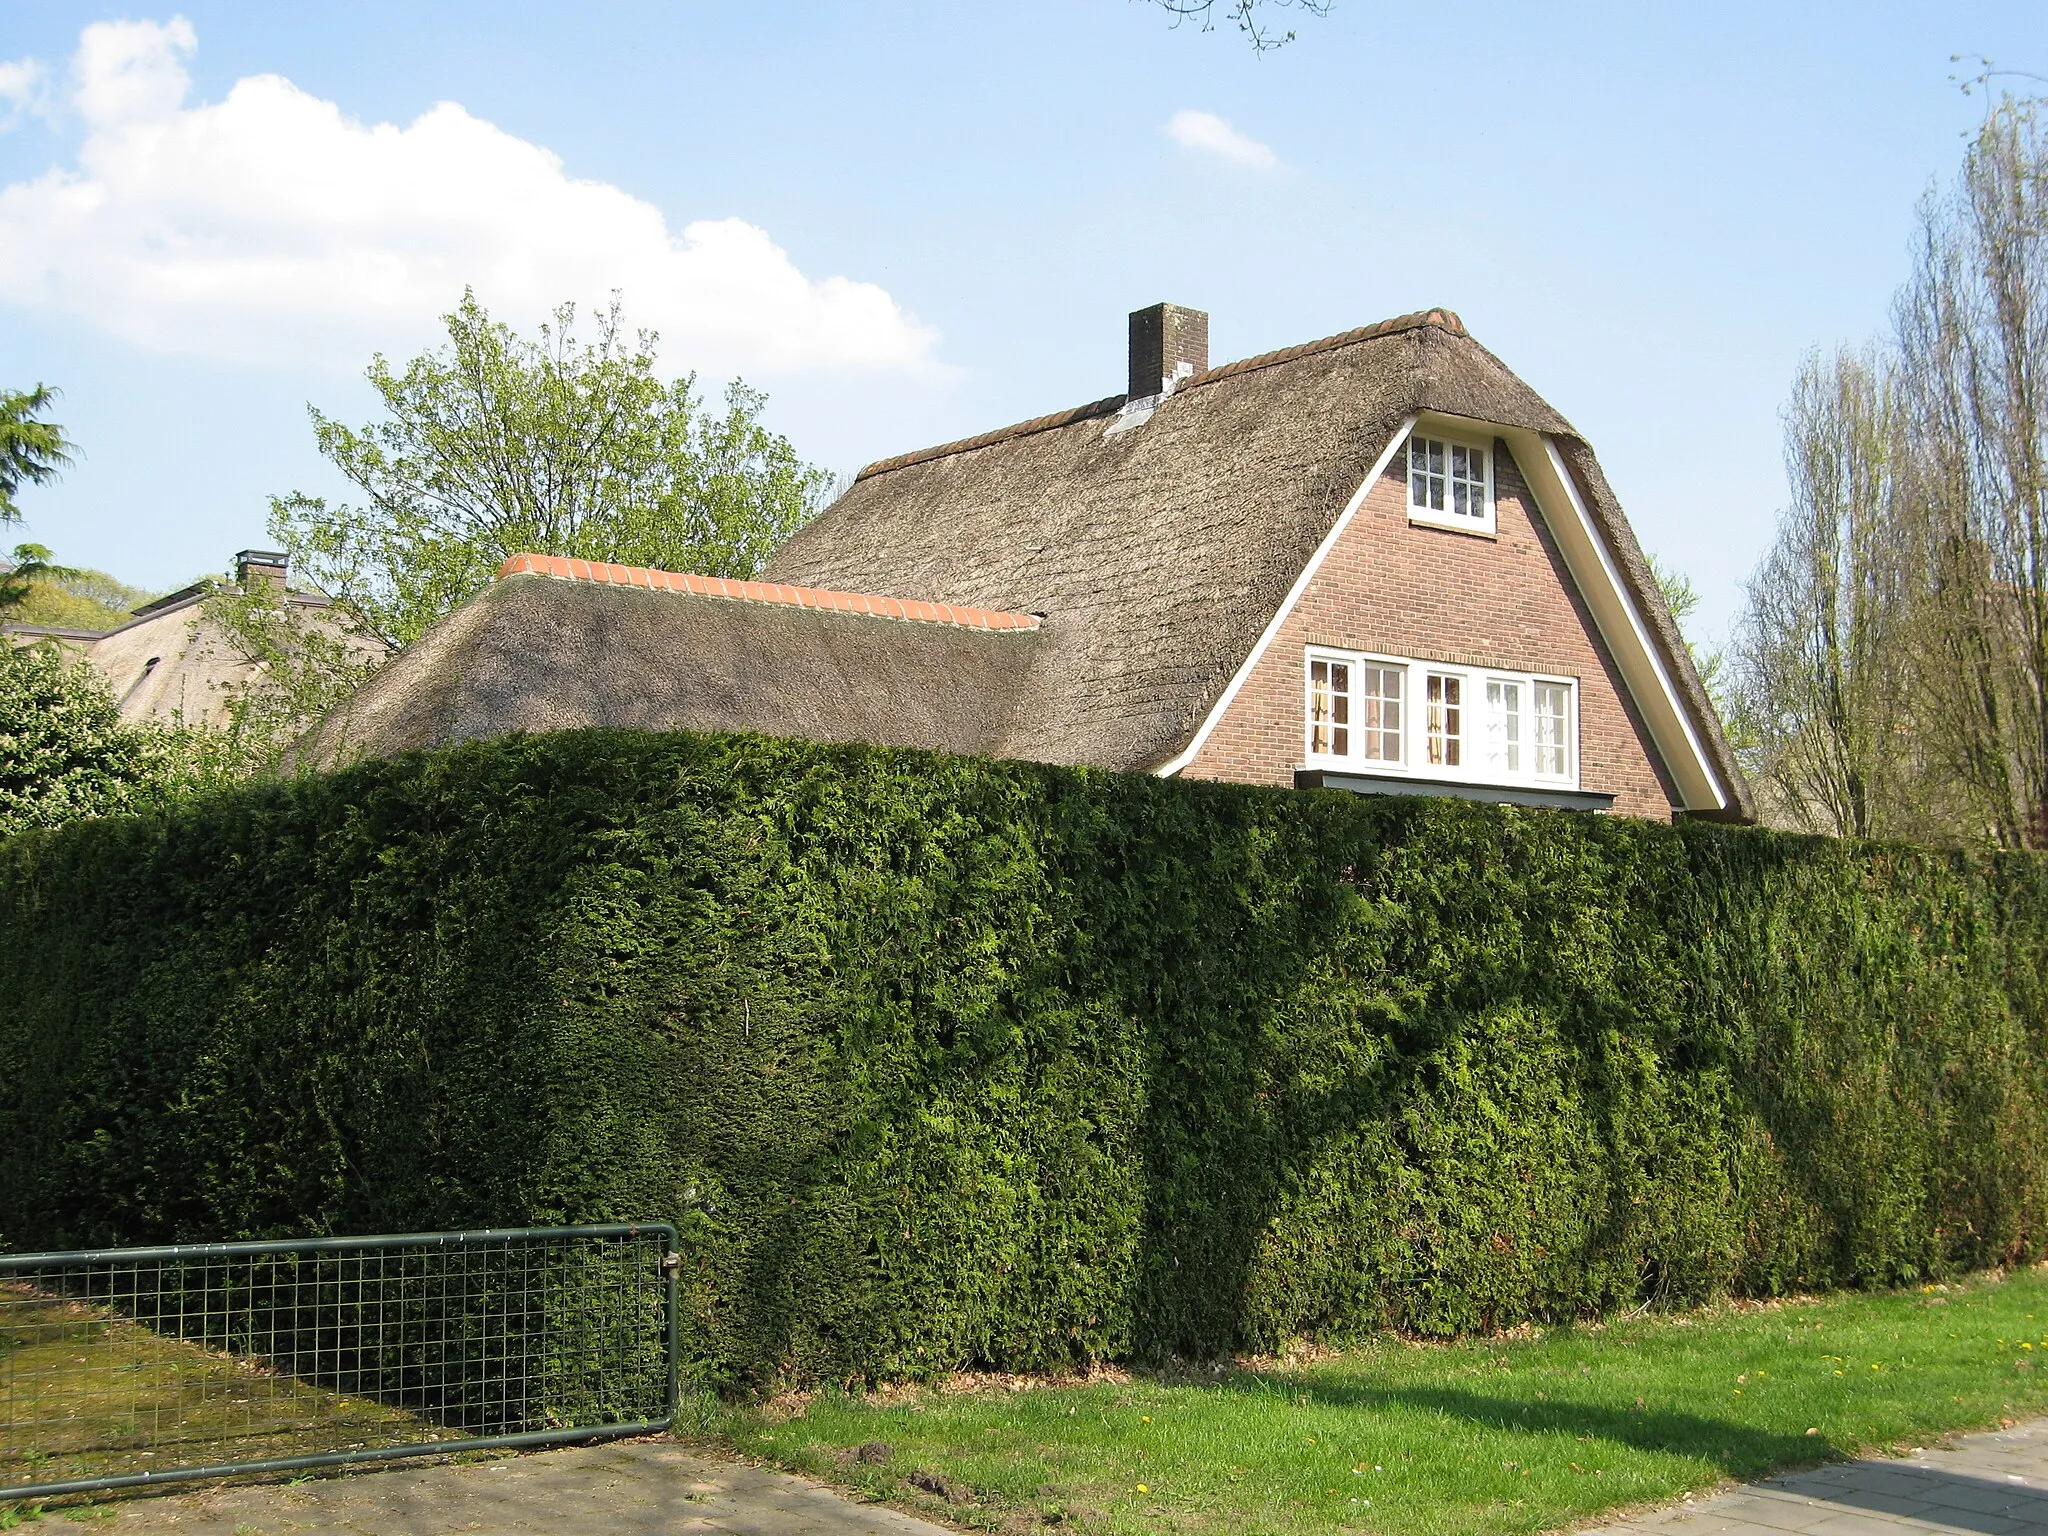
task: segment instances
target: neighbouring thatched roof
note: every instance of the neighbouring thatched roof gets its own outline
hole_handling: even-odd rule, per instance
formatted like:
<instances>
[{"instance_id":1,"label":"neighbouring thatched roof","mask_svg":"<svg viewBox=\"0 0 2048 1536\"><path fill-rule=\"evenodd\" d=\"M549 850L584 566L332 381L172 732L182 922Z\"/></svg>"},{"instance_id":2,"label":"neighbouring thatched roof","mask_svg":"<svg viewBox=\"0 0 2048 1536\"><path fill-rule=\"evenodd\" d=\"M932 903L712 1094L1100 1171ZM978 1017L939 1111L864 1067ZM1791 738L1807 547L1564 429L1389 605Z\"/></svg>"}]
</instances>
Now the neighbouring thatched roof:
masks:
<instances>
[{"instance_id":1,"label":"neighbouring thatched roof","mask_svg":"<svg viewBox=\"0 0 2048 1536\"><path fill-rule=\"evenodd\" d=\"M1046 639L1007 747L1015 756L1136 768L1156 768L1182 751L1401 422L1424 410L1536 432L1557 440L1615 546L1623 569L1724 780L1741 784L1704 691L1599 468L1571 426L1469 334L1454 314L1432 310L1199 373L1162 401L1142 428L1104 435L1123 402L1116 398L869 466L843 497L770 560L768 577L1047 614Z\"/></svg>"},{"instance_id":2,"label":"neighbouring thatched roof","mask_svg":"<svg viewBox=\"0 0 2048 1536\"><path fill-rule=\"evenodd\" d=\"M725 598L694 591L514 572L427 632L313 733L301 750L308 760L329 763L516 731L542 732L592 725L656 729L751 730L828 741L868 741L966 753L998 753L1016 700L1015 677L1029 670L1043 632L1032 626L892 618L786 598Z\"/></svg>"}]
</instances>

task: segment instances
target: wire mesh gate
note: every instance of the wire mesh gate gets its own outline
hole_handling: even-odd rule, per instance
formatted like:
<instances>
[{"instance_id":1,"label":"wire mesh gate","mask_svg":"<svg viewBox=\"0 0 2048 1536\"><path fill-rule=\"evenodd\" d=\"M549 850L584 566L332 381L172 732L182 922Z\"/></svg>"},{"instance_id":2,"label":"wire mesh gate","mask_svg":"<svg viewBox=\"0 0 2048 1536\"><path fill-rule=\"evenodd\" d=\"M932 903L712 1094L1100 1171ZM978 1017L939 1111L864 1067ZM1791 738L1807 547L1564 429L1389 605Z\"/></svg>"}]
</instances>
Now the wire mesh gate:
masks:
<instances>
[{"instance_id":1,"label":"wire mesh gate","mask_svg":"<svg viewBox=\"0 0 2048 1536\"><path fill-rule=\"evenodd\" d=\"M387 1458L659 1432L673 1426L679 1392L676 1230L665 1223L505 1230L0 1255L0 1502L259 1471L288 1471Z\"/></svg>"}]
</instances>

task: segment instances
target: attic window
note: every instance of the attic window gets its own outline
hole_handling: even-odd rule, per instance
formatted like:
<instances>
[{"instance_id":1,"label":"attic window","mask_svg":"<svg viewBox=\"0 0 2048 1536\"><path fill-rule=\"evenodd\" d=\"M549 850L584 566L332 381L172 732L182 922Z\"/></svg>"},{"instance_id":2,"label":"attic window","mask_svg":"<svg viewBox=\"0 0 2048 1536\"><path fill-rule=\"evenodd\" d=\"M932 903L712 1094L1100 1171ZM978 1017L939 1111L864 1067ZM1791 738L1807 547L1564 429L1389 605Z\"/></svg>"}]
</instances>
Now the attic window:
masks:
<instances>
[{"instance_id":1,"label":"attic window","mask_svg":"<svg viewBox=\"0 0 2048 1536\"><path fill-rule=\"evenodd\" d=\"M1478 444L1416 434L1410 436L1407 447L1409 521L1489 534L1495 530L1491 449Z\"/></svg>"}]
</instances>

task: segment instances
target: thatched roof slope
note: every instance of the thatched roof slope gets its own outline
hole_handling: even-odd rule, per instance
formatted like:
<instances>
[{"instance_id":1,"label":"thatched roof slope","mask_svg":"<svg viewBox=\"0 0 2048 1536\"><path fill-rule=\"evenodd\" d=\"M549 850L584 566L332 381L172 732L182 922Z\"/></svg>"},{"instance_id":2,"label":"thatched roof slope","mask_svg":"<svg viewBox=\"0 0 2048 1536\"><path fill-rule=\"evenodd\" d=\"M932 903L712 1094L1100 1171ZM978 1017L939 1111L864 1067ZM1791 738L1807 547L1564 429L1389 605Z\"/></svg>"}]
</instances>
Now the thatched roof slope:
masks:
<instances>
[{"instance_id":1,"label":"thatched roof slope","mask_svg":"<svg viewBox=\"0 0 2048 1536\"><path fill-rule=\"evenodd\" d=\"M1431 311L1198 374L1161 402L1144 426L1106 436L1114 401L870 466L839 501L770 560L767 577L1047 614L1044 649L1016 730L1019 756L1147 769L1173 758L1192 734L1400 423L1419 408L1558 435L1572 428L1443 311Z\"/></svg>"},{"instance_id":2,"label":"thatched roof slope","mask_svg":"<svg viewBox=\"0 0 2048 1536\"><path fill-rule=\"evenodd\" d=\"M592 725L654 729L751 730L828 741L868 741L967 753L1000 754L1016 697L1015 678L1030 669L1043 632L1033 628L911 621L787 601L742 600L589 579L561 580L522 571L503 578L421 637L310 736L301 750L310 761L329 763L517 731L540 732Z\"/></svg>"}]
</instances>

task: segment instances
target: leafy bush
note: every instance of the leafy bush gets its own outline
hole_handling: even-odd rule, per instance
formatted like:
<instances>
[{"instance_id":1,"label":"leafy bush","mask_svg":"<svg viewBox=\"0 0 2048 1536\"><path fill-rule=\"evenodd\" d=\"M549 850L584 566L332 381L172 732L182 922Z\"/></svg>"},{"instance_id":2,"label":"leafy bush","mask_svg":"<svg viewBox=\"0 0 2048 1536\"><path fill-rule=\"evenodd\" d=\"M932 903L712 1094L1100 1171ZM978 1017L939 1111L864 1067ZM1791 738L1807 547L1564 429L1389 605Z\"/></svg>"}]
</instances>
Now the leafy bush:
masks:
<instances>
[{"instance_id":1,"label":"leafy bush","mask_svg":"<svg viewBox=\"0 0 2048 1536\"><path fill-rule=\"evenodd\" d=\"M2042 1034L2048 878L2032 856L1981 857L1426 799L1371 800L752 738L593 731L480 743L14 839L0 862L0 1227L18 1247L668 1216L688 1233L689 1348L725 1382L857 1377L1241 1348L1392 1326L1437 1334L1721 1293L1899 1282L2036 1254L2047 1214Z\"/></svg>"},{"instance_id":2,"label":"leafy bush","mask_svg":"<svg viewBox=\"0 0 2048 1536\"><path fill-rule=\"evenodd\" d=\"M104 680L89 664L66 655L53 641L20 646L0 636L0 835L141 807L162 798L183 782L182 766L170 737L159 729L124 724Z\"/></svg>"}]
</instances>

